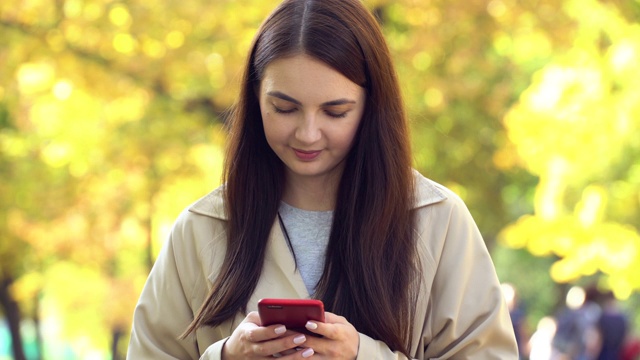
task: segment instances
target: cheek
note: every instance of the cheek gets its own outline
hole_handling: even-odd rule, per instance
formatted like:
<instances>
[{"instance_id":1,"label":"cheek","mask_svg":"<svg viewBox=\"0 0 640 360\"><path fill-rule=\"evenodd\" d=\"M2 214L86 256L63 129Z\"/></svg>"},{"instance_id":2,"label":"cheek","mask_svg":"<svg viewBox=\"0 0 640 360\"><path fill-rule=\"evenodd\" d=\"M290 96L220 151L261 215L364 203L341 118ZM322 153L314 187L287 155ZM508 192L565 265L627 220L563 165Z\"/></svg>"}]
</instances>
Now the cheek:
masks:
<instances>
[{"instance_id":1,"label":"cheek","mask_svg":"<svg viewBox=\"0 0 640 360\"><path fill-rule=\"evenodd\" d=\"M341 136L339 137L340 145L346 149L350 149L354 142L357 135L359 122L358 122L354 124L350 124L350 126L346 129L343 128L341 132Z\"/></svg>"},{"instance_id":2,"label":"cheek","mask_svg":"<svg viewBox=\"0 0 640 360\"><path fill-rule=\"evenodd\" d=\"M269 141L272 131L273 131L272 126L272 121L270 121L270 117L269 113L265 112L261 112L262 118L262 123L264 132L267 139Z\"/></svg>"},{"instance_id":3,"label":"cheek","mask_svg":"<svg viewBox=\"0 0 640 360\"><path fill-rule=\"evenodd\" d=\"M262 112L262 122L265 136L270 146L273 147L274 143L281 137L282 131L278 128L277 123L270 112Z\"/></svg>"}]
</instances>

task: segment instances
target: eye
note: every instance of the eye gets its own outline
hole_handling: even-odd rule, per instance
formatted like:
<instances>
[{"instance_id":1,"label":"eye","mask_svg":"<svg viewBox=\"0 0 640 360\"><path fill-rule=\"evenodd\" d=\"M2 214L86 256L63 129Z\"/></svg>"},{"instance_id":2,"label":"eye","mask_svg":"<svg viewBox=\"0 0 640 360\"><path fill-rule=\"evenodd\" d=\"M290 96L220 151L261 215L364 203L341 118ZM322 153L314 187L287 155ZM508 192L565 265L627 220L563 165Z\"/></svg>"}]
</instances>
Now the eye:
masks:
<instances>
[{"instance_id":1,"label":"eye","mask_svg":"<svg viewBox=\"0 0 640 360\"><path fill-rule=\"evenodd\" d=\"M347 116L348 111L339 113L325 110L325 113L329 116L335 118L343 118Z\"/></svg>"},{"instance_id":2,"label":"eye","mask_svg":"<svg viewBox=\"0 0 640 360\"><path fill-rule=\"evenodd\" d=\"M294 106L294 108L287 109L283 109L278 107L274 105L273 106L273 107L276 113L287 114L289 114L294 112L297 110Z\"/></svg>"}]
</instances>

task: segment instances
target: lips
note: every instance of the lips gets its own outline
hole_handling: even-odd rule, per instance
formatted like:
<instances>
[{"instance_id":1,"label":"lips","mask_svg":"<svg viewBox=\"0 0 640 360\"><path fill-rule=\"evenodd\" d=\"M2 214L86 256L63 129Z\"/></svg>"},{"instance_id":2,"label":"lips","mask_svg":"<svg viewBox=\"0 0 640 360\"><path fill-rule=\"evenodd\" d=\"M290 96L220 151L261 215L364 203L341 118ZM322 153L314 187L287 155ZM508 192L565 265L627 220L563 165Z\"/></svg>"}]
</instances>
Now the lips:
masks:
<instances>
[{"instance_id":1,"label":"lips","mask_svg":"<svg viewBox=\"0 0 640 360\"><path fill-rule=\"evenodd\" d=\"M296 149L294 147L294 152L297 158L304 161L309 161L313 160L319 156L321 152L320 150L312 151L308 151Z\"/></svg>"}]
</instances>

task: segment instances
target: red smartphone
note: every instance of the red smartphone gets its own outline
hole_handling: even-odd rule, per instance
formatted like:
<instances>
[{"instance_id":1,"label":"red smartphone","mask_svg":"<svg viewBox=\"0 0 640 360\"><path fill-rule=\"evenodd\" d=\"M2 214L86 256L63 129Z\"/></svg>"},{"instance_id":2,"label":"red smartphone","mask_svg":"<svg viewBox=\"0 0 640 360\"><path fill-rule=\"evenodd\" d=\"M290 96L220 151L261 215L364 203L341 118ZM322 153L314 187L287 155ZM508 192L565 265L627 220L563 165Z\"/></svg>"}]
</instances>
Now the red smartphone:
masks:
<instances>
[{"instance_id":1,"label":"red smartphone","mask_svg":"<svg viewBox=\"0 0 640 360\"><path fill-rule=\"evenodd\" d=\"M305 333L310 333L305 328L305 324L310 320L324 322L324 306L322 300L308 299L286 299L266 298L258 300L258 311L263 326L278 324L286 325L287 329Z\"/></svg>"}]
</instances>

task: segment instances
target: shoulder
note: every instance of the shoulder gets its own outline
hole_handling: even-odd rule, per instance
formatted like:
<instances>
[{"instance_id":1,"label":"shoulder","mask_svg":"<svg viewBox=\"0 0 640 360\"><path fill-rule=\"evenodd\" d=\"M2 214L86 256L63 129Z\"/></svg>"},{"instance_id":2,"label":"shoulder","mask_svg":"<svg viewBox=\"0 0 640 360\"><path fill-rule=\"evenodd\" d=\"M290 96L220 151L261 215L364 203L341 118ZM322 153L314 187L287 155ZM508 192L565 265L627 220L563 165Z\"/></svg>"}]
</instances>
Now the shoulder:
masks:
<instances>
[{"instance_id":1,"label":"shoulder","mask_svg":"<svg viewBox=\"0 0 640 360\"><path fill-rule=\"evenodd\" d=\"M414 178L414 194L413 209L418 210L436 205L437 208L450 208L452 207L466 209L466 206L463 201L458 195L448 188L426 177L416 170L413 170Z\"/></svg>"},{"instance_id":2,"label":"shoulder","mask_svg":"<svg viewBox=\"0 0 640 360\"><path fill-rule=\"evenodd\" d=\"M199 199L188 207L188 212L191 213L217 219L223 220L227 219L225 211L224 200L224 186L223 184L206 195Z\"/></svg>"},{"instance_id":3,"label":"shoulder","mask_svg":"<svg viewBox=\"0 0 640 360\"><path fill-rule=\"evenodd\" d=\"M221 186L197 200L183 210L173 224L173 228L171 233L171 237L176 245L186 245L190 244L199 248L210 241L212 236L218 233L224 232L226 225L226 219L223 201L223 187Z\"/></svg>"},{"instance_id":4,"label":"shoulder","mask_svg":"<svg viewBox=\"0 0 640 360\"><path fill-rule=\"evenodd\" d=\"M178 217L173 226L167 246L171 248L175 256L175 262L179 272L186 277L195 278L205 277L212 281L216 271L222 262L226 251L226 221L222 199L222 188L217 188L185 208Z\"/></svg>"},{"instance_id":5,"label":"shoulder","mask_svg":"<svg viewBox=\"0 0 640 360\"><path fill-rule=\"evenodd\" d=\"M188 246L193 248L197 252L206 252L211 250L211 247L223 246L226 242L220 241L226 238L226 219L223 197L223 186L220 186L204 196L197 200L182 211L175 223L172 232L172 236L175 246Z\"/></svg>"},{"instance_id":6,"label":"shoulder","mask_svg":"<svg viewBox=\"0 0 640 360\"><path fill-rule=\"evenodd\" d=\"M483 241L475 222L463 200L450 189L427 178L415 171L415 194L414 199L415 229L419 244L424 247L435 266L446 247L466 247L472 244L479 246L483 245Z\"/></svg>"}]
</instances>

